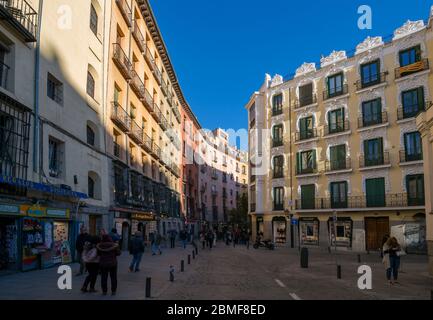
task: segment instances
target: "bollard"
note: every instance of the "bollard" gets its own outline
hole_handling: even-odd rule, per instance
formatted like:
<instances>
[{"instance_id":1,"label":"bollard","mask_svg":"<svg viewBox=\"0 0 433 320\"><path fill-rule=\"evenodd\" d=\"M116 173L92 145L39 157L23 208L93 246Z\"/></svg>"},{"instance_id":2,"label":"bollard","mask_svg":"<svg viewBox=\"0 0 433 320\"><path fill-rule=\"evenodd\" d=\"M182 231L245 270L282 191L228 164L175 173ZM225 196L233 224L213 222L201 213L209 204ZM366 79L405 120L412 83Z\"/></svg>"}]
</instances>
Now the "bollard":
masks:
<instances>
[{"instance_id":1,"label":"bollard","mask_svg":"<svg viewBox=\"0 0 433 320\"><path fill-rule=\"evenodd\" d=\"M300 264L301 262L301 268L308 268L308 263L309 255L308 248L302 248L301 253L301 259Z\"/></svg>"},{"instance_id":2,"label":"bollard","mask_svg":"<svg viewBox=\"0 0 433 320\"><path fill-rule=\"evenodd\" d=\"M195 251L192 251L192 257L194 261L195 259Z\"/></svg>"},{"instance_id":3,"label":"bollard","mask_svg":"<svg viewBox=\"0 0 433 320\"><path fill-rule=\"evenodd\" d=\"M337 278L340 279L342 278L341 269L341 265L337 265Z\"/></svg>"},{"instance_id":4,"label":"bollard","mask_svg":"<svg viewBox=\"0 0 433 320\"><path fill-rule=\"evenodd\" d=\"M184 272L184 260L181 260L181 272Z\"/></svg>"},{"instance_id":5,"label":"bollard","mask_svg":"<svg viewBox=\"0 0 433 320\"><path fill-rule=\"evenodd\" d=\"M361 255L359 254L357 255L358 261L358 263L361 263Z\"/></svg>"},{"instance_id":6,"label":"bollard","mask_svg":"<svg viewBox=\"0 0 433 320\"><path fill-rule=\"evenodd\" d=\"M151 278L146 278L146 298L151 298Z\"/></svg>"},{"instance_id":7,"label":"bollard","mask_svg":"<svg viewBox=\"0 0 433 320\"><path fill-rule=\"evenodd\" d=\"M198 255L198 247L196 247L195 250L195 254Z\"/></svg>"},{"instance_id":8,"label":"bollard","mask_svg":"<svg viewBox=\"0 0 433 320\"><path fill-rule=\"evenodd\" d=\"M188 265L192 264L191 263L191 255L188 255Z\"/></svg>"},{"instance_id":9,"label":"bollard","mask_svg":"<svg viewBox=\"0 0 433 320\"><path fill-rule=\"evenodd\" d=\"M169 277L170 282L174 282L174 273L175 271L174 266L170 266L170 270Z\"/></svg>"},{"instance_id":10,"label":"bollard","mask_svg":"<svg viewBox=\"0 0 433 320\"><path fill-rule=\"evenodd\" d=\"M331 254L331 247L328 246L328 253Z\"/></svg>"}]
</instances>

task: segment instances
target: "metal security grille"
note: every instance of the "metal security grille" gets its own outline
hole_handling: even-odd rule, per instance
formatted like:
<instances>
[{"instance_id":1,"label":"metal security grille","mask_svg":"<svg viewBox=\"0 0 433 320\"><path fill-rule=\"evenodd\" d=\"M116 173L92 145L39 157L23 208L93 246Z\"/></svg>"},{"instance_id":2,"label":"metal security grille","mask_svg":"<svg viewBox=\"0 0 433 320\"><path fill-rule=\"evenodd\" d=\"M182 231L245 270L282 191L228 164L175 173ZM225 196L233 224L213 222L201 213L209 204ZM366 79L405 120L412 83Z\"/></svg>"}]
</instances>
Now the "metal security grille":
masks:
<instances>
[{"instance_id":1,"label":"metal security grille","mask_svg":"<svg viewBox=\"0 0 433 320\"><path fill-rule=\"evenodd\" d=\"M23 179L27 178L29 146L30 116L31 116L29 111L23 108L6 95L0 93L0 174L5 176Z\"/></svg>"}]
</instances>

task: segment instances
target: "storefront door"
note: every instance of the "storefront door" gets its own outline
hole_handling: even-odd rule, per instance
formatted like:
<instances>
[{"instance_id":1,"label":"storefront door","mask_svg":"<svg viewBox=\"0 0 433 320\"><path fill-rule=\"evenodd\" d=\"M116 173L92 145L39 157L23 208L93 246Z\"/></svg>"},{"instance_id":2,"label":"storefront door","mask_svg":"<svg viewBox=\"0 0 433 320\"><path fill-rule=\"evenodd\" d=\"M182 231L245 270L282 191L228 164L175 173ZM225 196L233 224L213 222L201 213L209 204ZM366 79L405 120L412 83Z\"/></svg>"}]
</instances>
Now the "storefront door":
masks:
<instances>
[{"instance_id":1,"label":"storefront door","mask_svg":"<svg viewBox=\"0 0 433 320\"><path fill-rule=\"evenodd\" d=\"M0 272L6 270L14 270L17 268L18 256L18 246L17 248L18 240L18 235L16 223L16 219L10 218L0 218Z\"/></svg>"},{"instance_id":2,"label":"storefront door","mask_svg":"<svg viewBox=\"0 0 433 320\"><path fill-rule=\"evenodd\" d=\"M377 218L365 218L366 238L366 249L368 250L375 251L381 249L382 245L382 241L384 236L390 234L389 217L381 217Z\"/></svg>"}]
</instances>

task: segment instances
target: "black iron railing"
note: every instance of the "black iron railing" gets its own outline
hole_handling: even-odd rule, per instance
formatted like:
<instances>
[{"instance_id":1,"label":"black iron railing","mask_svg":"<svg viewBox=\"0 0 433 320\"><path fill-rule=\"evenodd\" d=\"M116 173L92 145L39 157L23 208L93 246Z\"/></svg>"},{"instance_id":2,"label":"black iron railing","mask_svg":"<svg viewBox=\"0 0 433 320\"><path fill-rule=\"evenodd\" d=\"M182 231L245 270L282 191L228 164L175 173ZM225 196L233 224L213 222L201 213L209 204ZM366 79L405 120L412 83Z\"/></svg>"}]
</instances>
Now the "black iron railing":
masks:
<instances>
[{"instance_id":1,"label":"black iron railing","mask_svg":"<svg viewBox=\"0 0 433 320\"><path fill-rule=\"evenodd\" d=\"M360 168L373 167L371 166L389 165L390 163L390 156L388 151L386 151L382 153L384 154L375 154L367 155L361 154L359 158L359 162Z\"/></svg>"},{"instance_id":2,"label":"black iron railing","mask_svg":"<svg viewBox=\"0 0 433 320\"><path fill-rule=\"evenodd\" d=\"M422 152L419 152L410 154L405 150L400 150L400 163L404 163L416 161L421 161L423 160L423 156Z\"/></svg>"},{"instance_id":3,"label":"black iron railing","mask_svg":"<svg viewBox=\"0 0 433 320\"><path fill-rule=\"evenodd\" d=\"M357 90L360 90L376 85L386 82L386 77L388 74L388 72L382 72L382 73L371 75L362 79L359 80L355 83Z\"/></svg>"},{"instance_id":4,"label":"black iron railing","mask_svg":"<svg viewBox=\"0 0 433 320\"><path fill-rule=\"evenodd\" d=\"M5 20L15 28L24 38L25 42L33 42L37 41L36 35L37 33L37 28L38 14L28 2L24 0L0 0L0 14L1 20Z\"/></svg>"},{"instance_id":5,"label":"black iron railing","mask_svg":"<svg viewBox=\"0 0 433 320\"><path fill-rule=\"evenodd\" d=\"M343 95L348 94L349 90L348 84L344 84L343 86L337 87L333 90L328 89L323 92L323 100L326 100L338 97Z\"/></svg>"},{"instance_id":6,"label":"black iron railing","mask_svg":"<svg viewBox=\"0 0 433 320\"><path fill-rule=\"evenodd\" d=\"M317 96L316 94L312 94L311 96L302 97L296 100L294 104L294 108L296 109L311 105L316 104L317 102Z\"/></svg>"},{"instance_id":7,"label":"black iron railing","mask_svg":"<svg viewBox=\"0 0 433 320\"><path fill-rule=\"evenodd\" d=\"M312 128L314 129L303 130L305 131L299 131L295 133L295 141L297 142L311 139L319 137L317 128Z\"/></svg>"},{"instance_id":8,"label":"black iron railing","mask_svg":"<svg viewBox=\"0 0 433 320\"><path fill-rule=\"evenodd\" d=\"M398 108L397 110L397 114L398 120L401 120L409 118L415 117L420 113L424 111L431 106L432 102L428 101L422 101L422 102L418 104L406 105Z\"/></svg>"},{"instance_id":9,"label":"black iron railing","mask_svg":"<svg viewBox=\"0 0 433 320\"><path fill-rule=\"evenodd\" d=\"M338 121L335 123L330 125L326 125L324 128L324 135L326 136L339 133L346 132L350 130L350 124L349 120L345 120L343 121Z\"/></svg>"},{"instance_id":10,"label":"black iron railing","mask_svg":"<svg viewBox=\"0 0 433 320\"><path fill-rule=\"evenodd\" d=\"M388 122L388 115L386 111L384 112L372 114L368 117L365 115L359 117L358 120L358 127L359 129L368 127L376 125L383 124Z\"/></svg>"},{"instance_id":11,"label":"black iron railing","mask_svg":"<svg viewBox=\"0 0 433 320\"><path fill-rule=\"evenodd\" d=\"M122 107L118 102L114 101L112 103L112 109L111 118L113 122L114 122L125 131L129 131L130 125L130 117L128 114Z\"/></svg>"},{"instance_id":12,"label":"black iron railing","mask_svg":"<svg viewBox=\"0 0 433 320\"><path fill-rule=\"evenodd\" d=\"M332 161L328 160L325 162L325 171L328 172L343 170L347 170L352 168L352 162L351 158L347 157L340 160L336 160Z\"/></svg>"},{"instance_id":13,"label":"black iron railing","mask_svg":"<svg viewBox=\"0 0 433 320\"><path fill-rule=\"evenodd\" d=\"M426 58L419 61L409 65L401 67L396 68L395 71L395 78L398 79L406 76L412 74L423 71L429 69L429 60Z\"/></svg>"},{"instance_id":14,"label":"black iron railing","mask_svg":"<svg viewBox=\"0 0 433 320\"><path fill-rule=\"evenodd\" d=\"M129 80L131 77L132 65L128 57L122 48L120 44L114 42L113 47L113 60L117 66L124 77Z\"/></svg>"}]
</instances>

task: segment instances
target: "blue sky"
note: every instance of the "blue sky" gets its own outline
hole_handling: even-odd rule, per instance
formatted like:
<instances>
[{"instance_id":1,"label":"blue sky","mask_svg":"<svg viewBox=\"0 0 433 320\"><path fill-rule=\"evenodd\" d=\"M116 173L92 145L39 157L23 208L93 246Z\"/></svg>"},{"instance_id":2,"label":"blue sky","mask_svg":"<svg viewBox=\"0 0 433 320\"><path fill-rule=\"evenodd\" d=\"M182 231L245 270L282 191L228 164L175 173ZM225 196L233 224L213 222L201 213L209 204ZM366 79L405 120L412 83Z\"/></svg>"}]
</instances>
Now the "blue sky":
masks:
<instances>
[{"instance_id":1,"label":"blue sky","mask_svg":"<svg viewBox=\"0 0 433 320\"><path fill-rule=\"evenodd\" d=\"M244 106L253 92L259 88L263 81L265 73L286 75L292 73L304 62L318 62L322 54L327 55L333 50L351 50L368 36L387 36L409 19L414 20L427 19L433 0L314 0L306 1L272 0L150 0L186 99L204 128L242 129L247 127L247 114ZM372 30L359 30L357 24L359 16L358 7L365 4L372 8L373 22Z\"/></svg>"}]
</instances>

